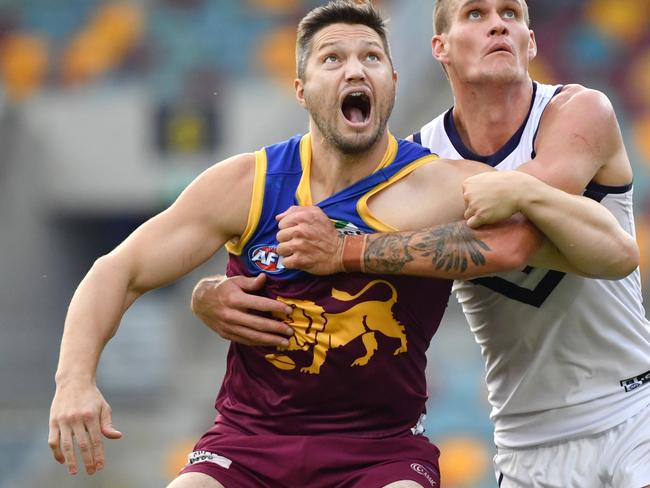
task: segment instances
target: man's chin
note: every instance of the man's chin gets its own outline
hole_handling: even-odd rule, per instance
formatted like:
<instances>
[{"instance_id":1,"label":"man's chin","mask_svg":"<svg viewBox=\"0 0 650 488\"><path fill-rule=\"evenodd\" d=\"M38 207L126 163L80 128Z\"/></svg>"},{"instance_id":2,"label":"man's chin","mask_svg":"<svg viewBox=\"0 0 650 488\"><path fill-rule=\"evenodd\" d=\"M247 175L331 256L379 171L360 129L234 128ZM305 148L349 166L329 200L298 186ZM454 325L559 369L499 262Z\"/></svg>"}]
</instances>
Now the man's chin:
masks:
<instances>
[{"instance_id":1,"label":"man's chin","mask_svg":"<svg viewBox=\"0 0 650 488\"><path fill-rule=\"evenodd\" d=\"M492 83L507 84L526 79L521 70L514 66L508 65L502 65L484 72L482 77L484 82Z\"/></svg>"},{"instance_id":2,"label":"man's chin","mask_svg":"<svg viewBox=\"0 0 650 488\"><path fill-rule=\"evenodd\" d=\"M359 154L368 151L373 148L379 139L378 134L376 133L364 133L366 132L353 135L345 136L341 136L337 138L336 143L337 148L344 154Z\"/></svg>"}]
</instances>

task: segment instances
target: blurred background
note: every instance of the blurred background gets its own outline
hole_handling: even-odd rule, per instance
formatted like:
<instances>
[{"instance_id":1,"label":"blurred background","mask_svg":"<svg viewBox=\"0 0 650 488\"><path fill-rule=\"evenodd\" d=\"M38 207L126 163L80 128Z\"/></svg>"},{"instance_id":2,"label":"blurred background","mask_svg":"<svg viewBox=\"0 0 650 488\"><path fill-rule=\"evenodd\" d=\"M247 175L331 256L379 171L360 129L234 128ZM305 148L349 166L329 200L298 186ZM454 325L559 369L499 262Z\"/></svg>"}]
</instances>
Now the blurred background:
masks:
<instances>
[{"instance_id":1,"label":"blurred background","mask_svg":"<svg viewBox=\"0 0 650 488\"><path fill-rule=\"evenodd\" d=\"M226 343L199 323L188 310L191 290L198 277L224 270L224 254L219 254L195 273L167 288L150 293L134 305L103 355L98 382L113 409L115 425L126 434L121 441L107 441L107 468L96 475L71 477L52 459L47 443L48 413L65 312L74 289L95 258L113 248L140 223L167 206L187 183L212 163L236 153L254 150L306 130L306 116L293 99L295 26L305 12L323 2L308 0L0 0L0 488L62 487L144 488L165 486L183 464L195 440L210 426L214 416L213 402L224 371ZM539 81L556 83L579 82L606 92L614 103L635 173L635 197L638 238L643 254L642 274L647 281L650 217L650 0L531 0L531 16L541 53L531 69ZM429 413L426 424L428 434L441 448L445 487L493 487L491 428L485 396L482 359L453 298L446 318L429 351ZM407 136L453 103L443 72L430 57L432 0L384 0L377 3L390 21L393 56L400 75L398 101L390 127L397 136Z\"/></svg>"}]
</instances>

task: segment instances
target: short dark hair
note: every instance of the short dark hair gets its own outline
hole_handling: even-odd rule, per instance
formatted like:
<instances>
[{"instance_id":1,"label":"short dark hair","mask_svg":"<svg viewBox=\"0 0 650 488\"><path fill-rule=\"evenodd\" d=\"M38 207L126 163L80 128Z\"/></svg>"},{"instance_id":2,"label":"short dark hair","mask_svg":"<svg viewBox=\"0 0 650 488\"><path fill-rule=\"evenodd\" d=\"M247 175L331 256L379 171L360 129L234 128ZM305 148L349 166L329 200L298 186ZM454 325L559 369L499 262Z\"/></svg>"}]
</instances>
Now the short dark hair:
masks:
<instances>
[{"instance_id":1,"label":"short dark hair","mask_svg":"<svg viewBox=\"0 0 650 488\"><path fill-rule=\"evenodd\" d=\"M296 52L296 68L298 78L304 80L306 61L311 52L311 42L315 34L322 29L330 25L339 23L364 25L374 30L380 37L385 51L392 66L392 62L387 35L385 21L369 0L333 0L324 5L313 9L302 19L297 29Z\"/></svg>"},{"instance_id":2,"label":"short dark hair","mask_svg":"<svg viewBox=\"0 0 650 488\"><path fill-rule=\"evenodd\" d=\"M450 25L451 7L456 0L436 0L436 2L433 13L433 25L435 34L440 34L448 31ZM524 19L527 25L530 25L529 13L526 0L522 0L522 5L524 13Z\"/></svg>"}]
</instances>

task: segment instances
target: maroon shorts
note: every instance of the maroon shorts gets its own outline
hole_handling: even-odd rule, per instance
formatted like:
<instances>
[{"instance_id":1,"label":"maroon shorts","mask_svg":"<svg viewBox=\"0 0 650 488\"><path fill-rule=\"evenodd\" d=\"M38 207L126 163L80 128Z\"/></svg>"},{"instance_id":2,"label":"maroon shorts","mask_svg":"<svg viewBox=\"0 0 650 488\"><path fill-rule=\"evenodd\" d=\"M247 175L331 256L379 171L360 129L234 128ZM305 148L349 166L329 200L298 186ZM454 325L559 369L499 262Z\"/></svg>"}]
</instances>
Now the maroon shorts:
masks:
<instances>
[{"instance_id":1,"label":"maroon shorts","mask_svg":"<svg viewBox=\"0 0 650 488\"><path fill-rule=\"evenodd\" d=\"M426 437L410 435L381 439L373 439L337 436L261 435L250 435L229 432L217 433L210 431L203 436L195 446L188 465L180 473L199 472L211 476L227 488L303 488L377 488L399 480L412 480L425 487L440 487L438 461L439 451Z\"/></svg>"}]
</instances>

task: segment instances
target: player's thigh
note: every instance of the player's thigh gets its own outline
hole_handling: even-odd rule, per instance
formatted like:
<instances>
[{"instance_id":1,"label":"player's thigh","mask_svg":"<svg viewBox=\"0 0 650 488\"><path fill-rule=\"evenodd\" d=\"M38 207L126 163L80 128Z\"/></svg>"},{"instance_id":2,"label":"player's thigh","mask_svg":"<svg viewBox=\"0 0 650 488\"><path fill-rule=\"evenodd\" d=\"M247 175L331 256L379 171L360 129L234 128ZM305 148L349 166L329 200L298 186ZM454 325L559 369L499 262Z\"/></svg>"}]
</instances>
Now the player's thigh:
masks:
<instances>
[{"instance_id":1,"label":"player's thigh","mask_svg":"<svg viewBox=\"0 0 650 488\"><path fill-rule=\"evenodd\" d=\"M191 472L182 474L172 481L166 488L225 488L223 485L210 476L202 473L194 472Z\"/></svg>"},{"instance_id":2,"label":"player's thigh","mask_svg":"<svg viewBox=\"0 0 650 488\"><path fill-rule=\"evenodd\" d=\"M383 488L424 488L423 485L411 480L403 480L401 481L396 481L384 486Z\"/></svg>"}]
</instances>

